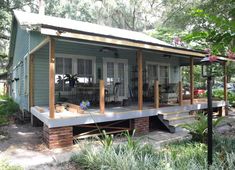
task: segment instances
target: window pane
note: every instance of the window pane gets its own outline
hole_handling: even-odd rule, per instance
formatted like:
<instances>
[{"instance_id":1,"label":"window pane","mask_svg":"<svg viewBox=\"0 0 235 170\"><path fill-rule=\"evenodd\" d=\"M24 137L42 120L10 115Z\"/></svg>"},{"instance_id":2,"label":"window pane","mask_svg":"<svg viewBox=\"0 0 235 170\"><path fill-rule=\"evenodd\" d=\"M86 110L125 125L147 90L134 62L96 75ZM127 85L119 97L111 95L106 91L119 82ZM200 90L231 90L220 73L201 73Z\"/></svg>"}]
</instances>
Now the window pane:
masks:
<instances>
[{"instance_id":1,"label":"window pane","mask_svg":"<svg viewBox=\"0 0 235 170\"><path fill-rule=\"evenodd\" d=\"M109 87L107 87L110 94L113 94L114 80L114 63L110 62L107 62L107 80L106 78L107 86Z\"/></svg>"},{"instance_id":2,"label":"window pane","mask_svg":"<svg viewBox=\"0 0 235 170\"><path fill-rule=\"evenodd\" d=\"M92 61L90 60L85 60L85 74L88 75L92 75Z\"/></svg>"},{"instance_id":3,"label":"window pane","mask_svg":"<svg viewBox=\"0 0 235 170\"><path fill-rule=\"evenodd\" d=\"M63 58L56 58L56 74L63 74Z\"/></svg>"},{"instance_id":4,"label":"window pane","mask_svg":"<svg viewBox=\"0 0 235 170\"><path fill-rule=\"evenodd\" d=\"M83 77L84 73L84 60L82 59L78 59L77 62L77 73L78 75L82 75Z\"/></svg>"},{"instance_id":5,"label":"window pane","mask_svg":"<svg viewBox=\"0 0 235 170\"><path fill-rule=\"evenodd\" d=\"M157 80L158 80L158 65L154 64L156 65L149 64L148 67L148 76L149 86L153 86L154 85L154 81Z\"/></svg>"},{"instance_id":6,"label":"window pane","mask_svg":"<svg viewBox=\"0 0 235 170\"><path fill-rule=\"evenodd\" d=\"M72 74L72 59L70 58L64 58L64 74Z\"/></svg>"},{"instance_id":7,"label":"window pane","mask_svg":"<svg viewBox=\"0 0 235 170\"><path fill-rule=\"evenodd\" d=\"M92 76L92 60L82 59L78 59L77 62L78 82L83 83L88 83L93 81Z\"/></svg>"},{"instance_id":8,"label":"window pane","mask_svg":"<svg viewBox=\"0 0 235 170\"><path fill-rule=\"evenodd\" d=\"M124 96L124 86L125 88L124 83L125 83L124 76L124 64L122 63L118 63L118 82L122 83L120 84L119 93L120 96Z\"/></svg>"},{"instance_id":9,"label":"window pane","mask_svg":"<svg viewBox=\"0 0 235 170\"><path fill-rule=\"evenodd\" d=\"M169 71L168 66L160 66L160 83L163 84L168 84L169 82Z\"/></svg>"}]
</instances>

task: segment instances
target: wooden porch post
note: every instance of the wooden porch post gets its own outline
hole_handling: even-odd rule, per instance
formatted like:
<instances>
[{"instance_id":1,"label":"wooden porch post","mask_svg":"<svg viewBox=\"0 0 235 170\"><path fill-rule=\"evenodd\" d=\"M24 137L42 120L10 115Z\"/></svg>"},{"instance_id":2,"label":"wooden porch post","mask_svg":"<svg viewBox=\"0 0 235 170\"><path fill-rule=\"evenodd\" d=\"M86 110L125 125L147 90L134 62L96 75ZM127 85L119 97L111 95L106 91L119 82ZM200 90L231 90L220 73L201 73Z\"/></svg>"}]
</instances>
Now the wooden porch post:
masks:
<instances>
[{"instance_id":1,"label":"wooden porch post","mask_svg":"<svg viewBox=\"0 0 235 170\"><path fill-rule=\"evenodd\" d=\"M223 69L225 70L223 70L224 74L224 100L227 104L228 97L227 86L227 62L224 62L224 63L223 67L224 65ZM226 103L225 110L225 115L228 115L228 110L227 105Z\"/></svg>"},{"instance_id":2,"label":"wooden porch post","mask_svg":"<svg viewBox=\"0 0 235 170\"><path fill-rule=\"evenodd\" d=\"M103 113L105 112L105 91L104 84L104 80L100 80L100 112Z\"/></svg>"},{"instance_id":3,"label":"wooden porch post","mask_svg":"<svg viewBox=\"0 0 235 170\"><path fill-rule=\"evenodd\" d=\"M143 62L142 50L138 50L137 52L137 56L138 70L138 110L142 110L143 108L143 64L142 66Z\"/></svg>"},{"instance_id":4,"label":"wooden porch post","mask_svg":"<svg viewBox=\"0 0 235 170\"><path fill-rule=\"evenodd\" d=\"M51 38L50 37L49 46L49 106L50 112L48 113L50 113L49 117L53 119L55 116L54 110L55 106L55 40Z\"/></svg>"},{"instance_id":5,"label":"wooden porch post","mask_svg":"<svg viewBox=\"0 0 235 170\"><path fill-rule=\"evenodd\" d=\"M193 75L194 71L194 61L193 57L190 57L190 104L194 104L194 73Z\"/></svg>"},{"instance_id":6,"label":"wooden porch post","mask_svg":"<svg viewBox=\"0 0 235 170\"><path fill-rule=\"evenodd\" d=\"M34 76L34 65L33 60L34 56L35 55L31 54L29 56L29 111L31 107L34 106L34 78L33 80Z\"/></svg>"},{"instance_id":7,"label":"wooden porch post","mask_svg":"<svg viewBox=\"0 0 235 170\"><path fill-rule=\"evenodd\" d=\"M159 84L158 80L155 80L154 85L154 106L155 108L159 108Z\"/></svg>"},{"instance_id":8,"label":"wooden porch post","mask_svg":"<svg viewBox=\"0 0 235 170\"><path fill-rule=\"evenodd\" d=\"M179 81L179 105L182 106L183 105L183 101L182 90L182 81Z\"/></svg>"}]
</instances>

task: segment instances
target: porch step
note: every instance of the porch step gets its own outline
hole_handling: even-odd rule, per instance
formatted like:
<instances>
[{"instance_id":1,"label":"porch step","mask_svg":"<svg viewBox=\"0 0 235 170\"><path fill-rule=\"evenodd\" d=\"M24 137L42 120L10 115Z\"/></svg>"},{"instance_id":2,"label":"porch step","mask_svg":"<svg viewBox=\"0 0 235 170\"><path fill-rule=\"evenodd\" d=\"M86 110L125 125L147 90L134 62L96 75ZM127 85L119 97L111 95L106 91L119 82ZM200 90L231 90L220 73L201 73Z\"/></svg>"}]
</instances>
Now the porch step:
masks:
<instances>
[{"instance_id":1,"label":"porch step","mask_svg":"<svg viewBox=\"0 0 235 170\"><path fill-rule=\"evenodd\" d=\"M177 112L163 113L159 115L162 115L164 119L172 119L178 117L182 117L190 115L189 114L189 112L185 111L179 111Z\"/></svg>"},{"instance_id":2,"label":"porch step","mask_svg":"<svg viewBox=\"0 0 235 170\"><path fill-rule=\"evenodd\" d=\"M160 120L171 133L173 133L179 130L180 129L179 125L186 123L193 123L195 120L195 115L191 115L189 114L190 110L181 110L181 111L165 113L162 113L158 114L158 117Z\"/></svg>"},{"instance_id":3,"label":"porch step","mask_svg":"<svg viewBox=\"0 0 235 170\"><path fill-rule=\"evenodd\" d=\"M189 123L193 123L195 120L195 116L194 115L191 115L187 116L178 118L170 119L168 120L170 125L175 126L175 127L178 126L182 124Z\"/></svg>"}]
</instances>

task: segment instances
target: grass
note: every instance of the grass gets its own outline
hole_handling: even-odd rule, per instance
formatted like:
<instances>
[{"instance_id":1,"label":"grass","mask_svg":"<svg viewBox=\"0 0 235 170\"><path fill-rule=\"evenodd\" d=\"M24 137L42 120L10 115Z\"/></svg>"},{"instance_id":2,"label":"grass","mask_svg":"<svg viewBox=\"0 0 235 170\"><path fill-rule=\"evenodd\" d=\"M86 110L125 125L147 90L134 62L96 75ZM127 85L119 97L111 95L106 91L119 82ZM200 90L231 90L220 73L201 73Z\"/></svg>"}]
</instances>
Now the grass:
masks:
<instances>
[{"instance_id":1,"label":"grass","mask_svg":"<svg viewBox=\"0 0 235 170\"><path fill-rule=\"evenodd\" d=\"M139 143L131 146L127 143L117 145L113 145L108 148L106 147L97 148L96 146L89 145L82 150L80 154L74 155L71 159L71 161L80 168L85 169L89 169L94 170L99 169L132 170L158 169L187 170L194 170L207 169L207 147L205 144L188 140L177 142L169 144L160 150L155 150L152 146L148 144L142 145ZM235 145L234 147L235 139L233 138L219 137L215 138L214 155L214 162L210 169L235 169Z\"/></svg>"},{"instance_id":2,"label":"grass","mask_svg":"<svg viewBox=\"0 0 235 170\"><path fill-rule=\"evenodd\" d=\"M3 125L5 125L9 123L10 121L11 116L15 113L19 111L19 105L13 101L14 100L6 96L0 96L0 126Z\"/></svg>"}]
</instances>

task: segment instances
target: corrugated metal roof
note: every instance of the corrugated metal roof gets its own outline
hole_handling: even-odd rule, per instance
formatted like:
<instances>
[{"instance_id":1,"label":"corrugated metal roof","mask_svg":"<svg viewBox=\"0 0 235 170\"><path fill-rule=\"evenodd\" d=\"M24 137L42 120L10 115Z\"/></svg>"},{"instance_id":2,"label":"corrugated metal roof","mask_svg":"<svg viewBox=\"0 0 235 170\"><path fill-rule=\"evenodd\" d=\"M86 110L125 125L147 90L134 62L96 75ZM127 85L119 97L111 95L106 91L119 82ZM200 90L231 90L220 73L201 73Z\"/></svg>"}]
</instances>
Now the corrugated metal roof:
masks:
<instances>
[{"instance_id":1,"label":"corrugated metal roof","mask_svg":"<svg viewBox=\"0 0 235 170\"><path fill-rule=\"evenodd\" d=\"M15 10L14 9L14 14L18 22L21 26L34 26L36 25L41 26L45 25L50 26L78 31L83 32L90 34L94 34L106 36L110 36L118 38L127 39L135 41L140 41L148 43L152 43L162 45L171 46L171 45L167 43L152 37L140 32L132 31L104 26L96 24L94 24L86 22L76 21L74 20L55 17L50 16L42 15Z\"/></svg>"}]
</instances>

